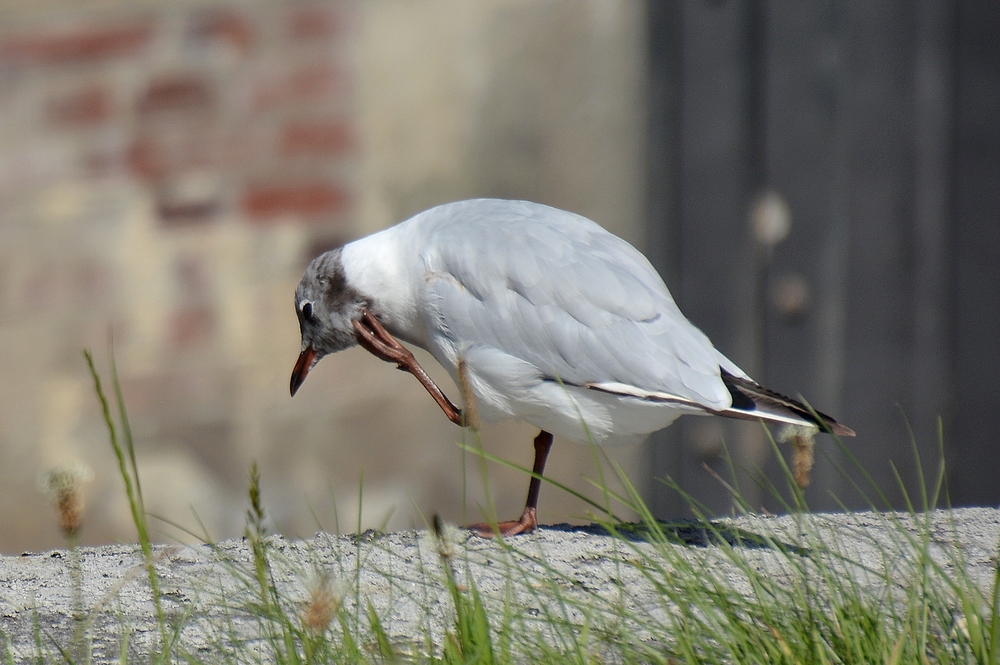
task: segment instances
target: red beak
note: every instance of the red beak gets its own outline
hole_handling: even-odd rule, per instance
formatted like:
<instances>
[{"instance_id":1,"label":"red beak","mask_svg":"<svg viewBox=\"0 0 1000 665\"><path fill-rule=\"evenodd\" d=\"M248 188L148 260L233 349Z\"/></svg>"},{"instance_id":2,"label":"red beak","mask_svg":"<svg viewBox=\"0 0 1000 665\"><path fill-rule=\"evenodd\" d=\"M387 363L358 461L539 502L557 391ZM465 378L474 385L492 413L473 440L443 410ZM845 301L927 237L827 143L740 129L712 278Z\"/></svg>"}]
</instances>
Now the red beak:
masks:
<instances>
[{"instance_id":1,"label":"red beak","mask_svg":"<svg viewBox=\"0 0 1000 665\"><path fill-rule=\"evenodd\" d=\"M291 374L290 387L290 392L293 397L299 388L305 380L309 372L315 364L316 360L316 352L311 345L305 348L300 354Z\"/></svg>"}]
</instances>

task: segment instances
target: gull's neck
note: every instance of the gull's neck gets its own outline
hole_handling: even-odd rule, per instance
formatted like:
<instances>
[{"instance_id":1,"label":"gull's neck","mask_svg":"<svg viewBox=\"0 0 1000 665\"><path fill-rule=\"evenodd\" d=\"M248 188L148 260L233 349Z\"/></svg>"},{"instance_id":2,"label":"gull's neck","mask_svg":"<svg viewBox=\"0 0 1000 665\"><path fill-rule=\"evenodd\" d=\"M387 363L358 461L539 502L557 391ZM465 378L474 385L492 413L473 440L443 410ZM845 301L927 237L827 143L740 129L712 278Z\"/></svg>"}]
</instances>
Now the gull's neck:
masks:
<instances>
[{"instance_id":1,"label":"gull's neck","mask_svg":"<svg viewBox=\"0 0 1000 665\"><path fill-rule=\"evenodd\" d=\"M423 280L416 249L405 242L403 228L397 225L345 245L342 249L341 255L345 276L350 285L372 300L374 313L390 333L405 341L424 347L426 334L420 324L416 291Z\"/></svg>"}]
</instances>

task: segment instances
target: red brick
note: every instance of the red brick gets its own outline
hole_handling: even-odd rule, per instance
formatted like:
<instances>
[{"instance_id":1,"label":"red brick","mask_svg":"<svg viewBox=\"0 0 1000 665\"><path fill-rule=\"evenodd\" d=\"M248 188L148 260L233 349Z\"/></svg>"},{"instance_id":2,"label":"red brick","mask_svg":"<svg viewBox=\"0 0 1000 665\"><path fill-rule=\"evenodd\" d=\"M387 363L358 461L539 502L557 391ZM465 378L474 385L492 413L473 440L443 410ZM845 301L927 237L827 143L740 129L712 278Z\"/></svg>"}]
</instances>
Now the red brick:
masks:
<instances>
[{"instance_id":1,"label":"red brick","mask_svg":"<svg viewBox=\"0 0 1000 665\"><path fill-rule=\"evenodd\" d=\"M12 300L18 306L29 312L50 312L64 305L83 305L82 299L101 296L105 287L109 282L110 276L97 266L84 264L78 261L49 263L37 262L37 266L15 285L16 291Z\"/></svg>"},{"instance_id":2,"label":"red brick","mask_svg":"<svg viewBox=\"0 0 1000 665\"><path fill-rule=\"evenodd\" d=\"M127 165L133 174L144 181L157 183L167 178L194 168L209 169L217 167L221 159L216 148L218 141L210 129L203 132L199 127L185 131L176 131L169 133L150 133L136 137L128 149L125 157Z\"/></svg>"},{"instance_id":3,"label":"red brick","mask_svg":"<svg viewBox=\"0 0 1000 665\"><path fill-rule=\"evenodd\" d=\"M234 166L238 169L259 160L262 152L266 149L269 159L274 151L268 139L272 138L266 132L262 132L258 125L243 123L234 123L218 136L218 147L216 155L218 163L227 167ZM266 148L262 148L263 143Z\"/></svg>"},{"instance_id":4,"label":"red brick","mask_svg":"<svg viewBox=\"0 0 1000 665\"><path fill-rule=\"evenodd\" d=\"M132 172L140 178L147 181L153 181L163 178L170 169L170 160L165 148L160 141L149 137L142 137L135 140L129 148L126 160Z\"/></svg>"},{"instance_id":5,"label":"red brick","mask_svg":"<svg viewBox=\"0 0 1000 665\"><path fill-rule=\"evenodd\" d=\"M71 285L74 292L74 300L77 305L93 305L109 301L111 297L113 280L111 272L105 264L92 260L84 260L73 267L73 273L71 277Z\"/></svg>"},{"instance_id":6,"label":"red brick","mask_svg":"<svg viewBox=\"0 0 1000 665\"><path fill-rule=\"evenodd\" d=\"M206 82L196 78L178 76L154 81L140 99L138 103L138 109L141 114L149 114L167 111L202 111L213 105L214 96L210 87Z\"/></svg>"},{"instance_id":7,"label":"red brick","mask_svg":"<svg viewBox=\"0 0 1000 665\"><path fill-rule=\"evenodd\" d=\"M95 85L52 100L47 104L47 113L50 122L57 126L67 127L99 125L109 119L113 112L113 104L111 92L103 85Z\"/></svg>"},{"instance_id":8,"label":"red brick","mask_svg":"<svg viewBox=\"0 0 1000 665\"><path fill-rule=\"evenodd\" d=\"M354 133L348 123L344 121L321 121L312 123L300 122L293 122L286 126L283 134L281 148L283 154L287 156L314 155L326 156L340 154L348 151L355 147Z\"/></svg>"},{"instance_id":9,"label":"red brick","mask_svg":"<svg viewBox=\"0 0 1000 665\"><path fill-rule=\"evenodd\" d=\"M78 61L88 61L137 55L145 48L152 36L151 26L146 23L132 23L123 25L78 27L9 36L0 43L0 56L11 61L33 64L54 64Z\"/></svg>"},{"instance_id":10,"label":"red brick","mask_svg":"<svg viewBox=\"0 0 1000 665\"><path fill-rule=\"evenodd\" d=\"M340 212L346 209L350 198L345 189L328 182L303 184L259 184L251 185L245 190L242 201L242 207L246 215L252 219L260 220L289 215L293 216L312 217Z\"/></svg>"},{"instance_id":11,"label":"red brick","mask_svg":"<svg viewBox=\"0 0 1000 665\"><path fill-rule=\"evenodd\" d=\"M293 10L289 24L289 35L292 40L299 41L307 41L328 39L336 35L339 27L339 23L330 7L301 7Z\"/></svg>"},{"instance_id":12,"label":"red brick","mask_svg":"<svg viewBox=\"0 0 1000 665\"><path fill-rule=\"evenodd\" d=\"M158 373L126 374L122 377L122 388L128 402L130 415L151 423L172 424L189 420L193 412L204 411L205 405L217 403L223 396L224 372L208 373L201 367L186 371L168 366ZM126 341L116 333L116 340Z\"/></svg>"},{"instance_id":13,"label":"red brick","mask_svg":"<svg viewBox=\"0 0 1000 665\"><path fill-rule=\"evenodd\" d=\"M219 202L213 199L195 200L172 200L168 198L157 199L156 208L160 222L164 227L186 226L208 222L213 219L220 208Z\"/></svg>"},{"instance_id":14,"label":"red brick","mask_svg":"<svg viewBox=\"0 0 1000 665\"><path fill-rule=\"evenodd\" d=\"M254 107L260 111L281 106L288 107L317 101L337 91L342 85L343 76L339 70L332 66L323 64L306 67L262 82L254 95Z\"/></svg>"},{"instance_id":15,"label":"red brick","mask_svg":"<svg viewBox=\"0 0 1000 665\"><path fill-rule=\"evenodd\" d=\"M215 328L215 314L211 307L203 305L178 308L171 316L168 325L168 338L171 345L174 349L189 349L210 342Z\"/></svg>"},{"instance_id":16,"label":"red brick","mask_svg":"<svg viewBox=\"0 0 1000 665\"><path fill-rule=\"evenodd\" d=\"M245 16L233 10L222 9L210 13L202 17L195 25L193 31L197 38L207 41L216 41L227 45L243 55L250 53L256 45L257 39L257 30L252 21Z\"/></svg>"},{"instance_id":17,"label":"red brick","mask_svg":"<svg viewBox=\"0 0 1000 665\"><path fill-rule=\"evenodd\" d=\"M82 162L87 176L93 178L101 178L118 173L122 164L120 154L114 151L110 151L98 149L87 152L83 157Z\"/></svg>"},{"instance_id":18,"label":"red brick","mask_svg":"<svg viewBox=\"0 0 1000 665\"><path fill-rule=\"evenodd\" d=\"M200 301L206 299L210 294L210 277L208 268L200 257L181 255L175 262L173 266L175 277L183 297Z\"/></svg>"},{"instance_id":19,"label":"red brick","mask_svg":"<svg viewBox=\"0 0 1000 665\"><path fill-rule=\"evenodd\" d=\"M19 292L15 301L17 306L27 312L40 313L56 309L59 304L58 297L62 290L60 282L62 278L56 266L42 266L31 270L18 286Z\"/></svg>"}]
</instances>

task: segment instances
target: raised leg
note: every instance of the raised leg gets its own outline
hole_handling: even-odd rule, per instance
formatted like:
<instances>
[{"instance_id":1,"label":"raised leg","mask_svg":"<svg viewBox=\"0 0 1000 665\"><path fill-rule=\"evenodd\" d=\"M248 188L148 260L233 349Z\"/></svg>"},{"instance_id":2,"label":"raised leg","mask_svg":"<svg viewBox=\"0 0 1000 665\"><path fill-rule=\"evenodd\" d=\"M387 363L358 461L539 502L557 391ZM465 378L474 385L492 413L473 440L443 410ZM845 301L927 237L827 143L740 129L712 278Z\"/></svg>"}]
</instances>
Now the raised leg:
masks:
<instances>
[{"instance_id":1,"label":"raised leg","mask_svg":"<svg viewBox=\"0 0 1000 665\"><path fill-rule=\"evenodd\" d=\"M360 320L353 323L359 344L368 351L384 361L396 363L398 369L411 373L424 387L451 421L460 426L465 425L461 410L449 400L418 363L412 353L390 334L375 317L366 308Z\"/></svg>"},{"instance_id":2,"label":"raised leg","mask_svg":"<svg viewBox=\"0 0 1000 665\"><path fill-rule=\"evenodd\" d=\"M493 537L498 533L502 536L507 537L519 534L532 532L537 526L537 507L542 476L546 462L553 440L552 434L543 430L536 437L534 441L535 454L531 478L525 507L521 517L517 520L507 521L499 523L496 530L490 525L483 523L474 524L467 527L473 533L481 537Z\"/></svg>"}]
</instances>

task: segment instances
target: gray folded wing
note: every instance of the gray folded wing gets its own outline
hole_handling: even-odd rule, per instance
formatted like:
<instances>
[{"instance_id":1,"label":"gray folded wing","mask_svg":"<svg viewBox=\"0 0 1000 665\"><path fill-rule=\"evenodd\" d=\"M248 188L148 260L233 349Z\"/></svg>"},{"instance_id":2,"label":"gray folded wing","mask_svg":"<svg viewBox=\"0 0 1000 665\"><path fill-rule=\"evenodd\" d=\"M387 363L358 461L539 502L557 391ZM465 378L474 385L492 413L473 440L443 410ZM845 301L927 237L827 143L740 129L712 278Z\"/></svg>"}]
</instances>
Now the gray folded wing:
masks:
<instances>
[{"instance_id":1,"label":"gray folded wing","mask_svg":"<svg viewBox=\"0 0 1000 665\"><path fill-rule=\"evenodd\" d=\"M732 398L720 377L720 364L737 377L746 375L714 348L708 338L681 314L658 274L637 250L583 217L541 205L522 202L480 200L453 204L422 230L431 236L422 257L425 267L427 296L441 333L467 348L486 347L534 365L541 377L576 385L612 384L671 395L715 410L729 407Z\"/></svg>"}]
</instances>

